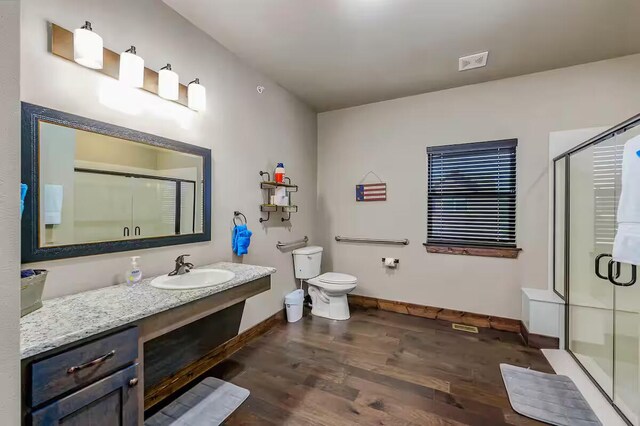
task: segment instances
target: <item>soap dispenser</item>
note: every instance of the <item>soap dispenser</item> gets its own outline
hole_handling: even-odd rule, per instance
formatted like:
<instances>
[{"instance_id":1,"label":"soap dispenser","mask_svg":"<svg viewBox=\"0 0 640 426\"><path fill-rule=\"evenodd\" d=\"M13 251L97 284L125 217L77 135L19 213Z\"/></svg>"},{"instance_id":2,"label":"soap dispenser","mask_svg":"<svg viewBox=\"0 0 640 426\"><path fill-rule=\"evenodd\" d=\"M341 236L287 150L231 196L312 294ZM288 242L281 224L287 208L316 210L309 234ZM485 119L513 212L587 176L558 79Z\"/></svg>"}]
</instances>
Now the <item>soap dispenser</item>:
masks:
<instances>
[{"instance_id":1,"label":"soap dispenser","mask_svg":"<svg viewBox=\"0 0 640 426\"><path fill-rule=\"evenodd\" d=\"M129 270L125 273L127 284L134 286L140 283L142 279L142 273L138 265L139 256L131 256L131 266Z\"/></svg>"}]
</instances>

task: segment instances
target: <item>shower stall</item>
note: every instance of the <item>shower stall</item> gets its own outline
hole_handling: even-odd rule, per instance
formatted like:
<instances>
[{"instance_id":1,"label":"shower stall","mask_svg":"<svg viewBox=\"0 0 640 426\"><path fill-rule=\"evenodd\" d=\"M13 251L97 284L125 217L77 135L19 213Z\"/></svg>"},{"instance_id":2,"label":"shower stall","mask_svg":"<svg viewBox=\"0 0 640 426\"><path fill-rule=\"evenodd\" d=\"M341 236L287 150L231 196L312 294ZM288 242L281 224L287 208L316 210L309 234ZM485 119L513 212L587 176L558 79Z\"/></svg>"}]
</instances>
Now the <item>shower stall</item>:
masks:
<instances>
[{"instance_id":1,"label":"shower stall","mask_svg":"<svg viewBox=\"0 0 640 426\"><path fill-rule=\"evenodd\" d=\"M640 283L636 283L637 265L614 262L611 256L617 225L616 217L621 189L622 160L625 143L640 134L640 114L556 157L553 162L554 194L553 213L554 221L553 286L556 293L565 300L565 347L597 387L629 424L639 426L640 421Z\"/></svg>"}]
</instances>

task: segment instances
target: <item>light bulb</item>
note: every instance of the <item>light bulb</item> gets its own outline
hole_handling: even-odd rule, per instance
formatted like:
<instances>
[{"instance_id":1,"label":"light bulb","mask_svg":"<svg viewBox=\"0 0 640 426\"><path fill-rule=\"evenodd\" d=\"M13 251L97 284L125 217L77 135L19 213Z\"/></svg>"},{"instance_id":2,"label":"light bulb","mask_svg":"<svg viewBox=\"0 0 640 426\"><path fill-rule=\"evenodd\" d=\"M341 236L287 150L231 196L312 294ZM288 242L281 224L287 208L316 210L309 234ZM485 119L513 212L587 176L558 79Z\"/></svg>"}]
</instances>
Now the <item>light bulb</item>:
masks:
<instances>
[{"instance_id":1,"label":"light bulb","mask_svg":"<svg viewBox=\"0 0 640 426\"><path fill-rule=\"evenodd\" d=\"M128 86L140 88L143 87L144 79L144 59L137 55L135 46L132 46L120 55L119 80Z\"/></svg>"},{"instance_id":2,"label":"light bulb","mask_svg":"<svg viewBox=\"0 0 640 426\"><path fill-rule=\"evenodd\" d=\"M178 100L179 94L179 78L177 74L171 70L171 65L167 64L166 66L162 68L159 72L158 91L158 95L166 99L171 100Z\"/></svg>"},{"instance_id":3,"label":"light bulb","mask_svg":"<svg viewBox=\"0 0 640 426\"><path fill-rule=\"evenodd\" d=\"M193 110L198 111L204 111L206 108L206 91L205 87L200 84L199 78L197 78L188 84L188 107Z\"/></svg>"},{"instance_id":4,"label":"light bulb","mask_svg":"<svg viewBox=\"0 0 640 426\"><path fill-rule=\"evenodd\" d=\"M92 31L91 24L88 20L84 25L74 31L74 60L78 63L86 67L94 69L103 69L103 41L101 37Z\"/></svg>"}]
</instances>

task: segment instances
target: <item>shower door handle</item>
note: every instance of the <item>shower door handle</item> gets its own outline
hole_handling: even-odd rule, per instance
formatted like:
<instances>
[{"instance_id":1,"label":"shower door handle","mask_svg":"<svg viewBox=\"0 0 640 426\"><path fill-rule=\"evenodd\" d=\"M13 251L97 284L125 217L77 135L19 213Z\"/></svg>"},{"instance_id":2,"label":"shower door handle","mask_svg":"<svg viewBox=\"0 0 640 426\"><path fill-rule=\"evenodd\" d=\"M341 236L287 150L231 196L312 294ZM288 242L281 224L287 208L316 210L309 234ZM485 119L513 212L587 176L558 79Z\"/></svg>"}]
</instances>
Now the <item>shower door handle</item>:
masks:
<instances>
[{"instance_id":1,"label":"shower door handle","mask_svg":"<svg viewBox=\"0 0 640 426\"><path fill-rule=\"evenodd\" d=\"M635 284L637 280L637 269L636 265L631 265L631 279L626 283L620 283L615 280L615 278L619 278L621 266L620 262L615 262L612 258L608 264L608 280L613 284L617 286L626 287L631 286ZM617 274L614 279L613 269L615 263L617 266Z\"/></svg>"},{"instance_id":2,"label":"shower door handle","mask_svg":"<svg viewBox=\"0 0 640 426\"><path fill-rule=\"evenodd\" d=\"M599 270L600 266L600 260L605 257L611 257L611 255L610 254L606 254L602 253L604 254L599 254L595 259L595 273L597 277L604 280L608 280L608 277L601 274Z\"/></svg>"},{"instance_id":3,"label":"shower door handle","mask_svg":"<svg viewBox=\"0 0 640 426\"><path fill-rule=\"evenodd\" d=\"M595 262L595 274L601 279L606 280L610 280L608 276L605 276L600 273L600 260L605 257L613 257L611 256L613 255L604 253L597 256L596 255ZM620 264L616 261L617 264L615 269L615 273L614 277L619 279L620 273Z\"/></svg>"}]
</instances>

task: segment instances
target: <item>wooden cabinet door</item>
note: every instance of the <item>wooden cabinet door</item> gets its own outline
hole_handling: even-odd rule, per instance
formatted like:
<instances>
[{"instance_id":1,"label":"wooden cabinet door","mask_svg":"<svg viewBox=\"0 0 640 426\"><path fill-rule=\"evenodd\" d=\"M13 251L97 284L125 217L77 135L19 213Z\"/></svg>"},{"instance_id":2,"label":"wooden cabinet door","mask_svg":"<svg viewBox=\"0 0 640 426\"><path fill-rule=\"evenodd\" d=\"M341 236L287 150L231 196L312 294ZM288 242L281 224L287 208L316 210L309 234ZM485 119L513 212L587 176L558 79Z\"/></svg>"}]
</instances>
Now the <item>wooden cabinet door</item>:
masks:
<instances>
[{"instance_id":1,"label":"wooden cabinet door","mask_svg":"<svg viewBox=\"0 0 640 426\"><path fill-rule=\"evenodd\" d=\"M117 372L54 402L32 413L32 426L62 425L69 426L130 426L137 425L139 404L137 399L138 363Z\"/></svg>"}]
</instances>

